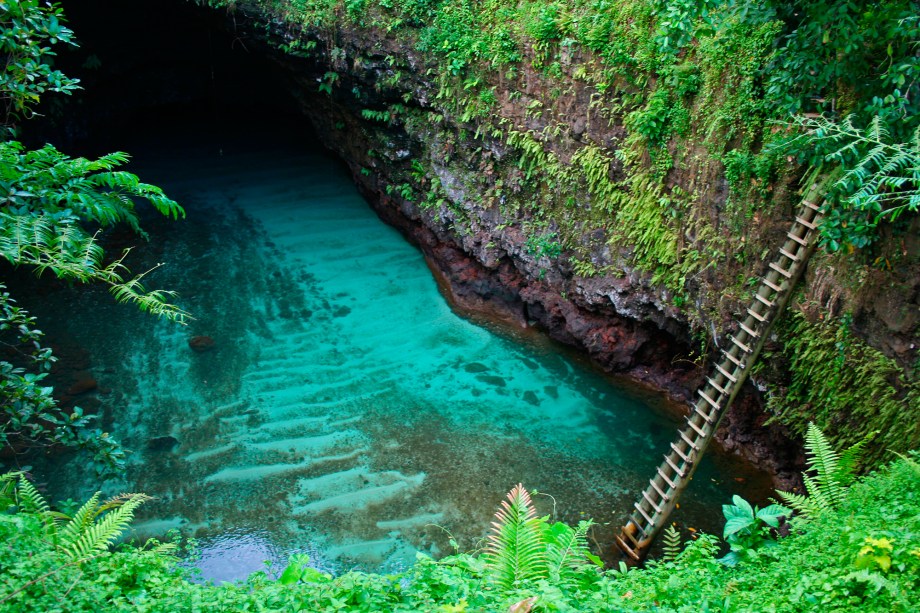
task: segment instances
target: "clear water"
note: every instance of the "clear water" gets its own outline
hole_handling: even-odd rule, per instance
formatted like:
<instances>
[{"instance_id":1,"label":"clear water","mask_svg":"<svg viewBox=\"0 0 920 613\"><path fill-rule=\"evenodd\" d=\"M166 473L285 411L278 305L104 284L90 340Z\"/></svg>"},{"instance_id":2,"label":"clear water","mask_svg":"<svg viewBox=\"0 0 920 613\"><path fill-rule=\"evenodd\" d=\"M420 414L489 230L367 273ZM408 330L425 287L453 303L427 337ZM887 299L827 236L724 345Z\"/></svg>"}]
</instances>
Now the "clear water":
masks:
<instances>
[{"instance_id":1,"label":"clear water","mask_svg":"<svg viewBox=\"0 0 920 613\"><path fill-rule=\"evenodd\" d=\"M94 376L99 388L73 400L106 411L114 435L133 451L125 479L105 484L106 491L145 491L158 499L144 508L134 532L143 538L174 528L200 539L202 576L217 580L239 579L270 561L280 565L291 551L307 552L320 568L394 570L412 563L417 553L448 554L452 536L464 551L478 548L500 499L518 481L534 491L541 511L571 522L589 516L599 522L593 535L603 553L675 433L674 423L638 396L617 388L590 368L566 357L558 346L526 331L490 329L456 315L444 300L420 253L374 215L337 162L309 148L310 135L289 127L281 138L256 134L213 137L188 127L120 146L136 154L133 170L184 204L189 219L173 223L151 217L145 222L152 239L131 254L135 272L163 261L147 284L175 289L196 319L185 329L113 304L103 289L46 288L29 302L58 346L63 366L56 376L63 390L79 377ZM676 519L698 528L718 529L720 505L737 486L738 465L703 466ZM44 475L54 496L81 499L92 486L78 460L60 460ZM190 337L211 336L214 348L201 354L189 348ZM134 236L115 236L111 248L140 242Z\"/></svg>"}]
</instances>

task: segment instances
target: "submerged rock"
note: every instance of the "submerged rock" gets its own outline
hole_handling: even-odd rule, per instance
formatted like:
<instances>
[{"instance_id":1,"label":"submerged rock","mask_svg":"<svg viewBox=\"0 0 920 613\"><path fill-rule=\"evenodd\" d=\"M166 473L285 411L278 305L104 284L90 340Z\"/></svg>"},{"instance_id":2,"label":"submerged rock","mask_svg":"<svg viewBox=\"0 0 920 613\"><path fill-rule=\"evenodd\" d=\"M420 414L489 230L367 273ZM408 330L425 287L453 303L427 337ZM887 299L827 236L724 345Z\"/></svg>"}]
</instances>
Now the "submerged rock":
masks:
<instances>
[{"instance_id":1,"label":"submerged rock","mask_svg":"<svg viewBox=\"0 0 920 613\"><path fill-rule=\"evenodd\" d=\"M147 444L147 450L155 452L169 452L179 445L179 440L172 436L161 436L150 439Z\"/></svg>"},{"instance_id":2,"label":"submerged rock","mask_svg":"<svg viewBox=\"0 0 920 613\"><path fill-rule=\"evenodd\" d=\"M87 374L79 376L75 383L67 390L67 395L72 396L78 395L97 389L98 385L96 379Z\"/></svg>"},{"instance_id":3,"label":"submerged rock","mask_svg":"<svg viewBox=\"0 0 920 613\"><path fill-rule=\"evenodd\" d=\"M211 350L215 347L215 343L214 339L208 336L195 336L188 341L189 347L194 351L198 353L203 353Z\"/></svg>"}]
</instances>

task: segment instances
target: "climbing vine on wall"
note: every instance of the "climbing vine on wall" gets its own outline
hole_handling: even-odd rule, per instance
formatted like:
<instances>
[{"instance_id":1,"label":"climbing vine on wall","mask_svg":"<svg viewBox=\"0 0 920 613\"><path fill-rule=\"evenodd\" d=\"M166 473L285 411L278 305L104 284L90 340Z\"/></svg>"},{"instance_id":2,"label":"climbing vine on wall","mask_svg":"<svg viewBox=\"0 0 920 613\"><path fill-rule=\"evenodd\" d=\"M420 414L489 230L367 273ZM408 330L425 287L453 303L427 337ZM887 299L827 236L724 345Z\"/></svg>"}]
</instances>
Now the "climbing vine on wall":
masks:
<instances>
[{"instance_id":1,"label":"climbing vine on wall","mask_svg":"<svg viewBox=\"0 0 920 613\"><path fill-rule=\"evenodd\" d=\"M888 451L907 451L920 445L920 381L908 377L896 362L854 336L850 318L845 316L825 321L810 321L802 311L793 311L779 322L777 329L783 346L782 354L788 362L789 381L785 391L776 390L768 399L768 408L774 419L788 425L800 435L804 435L810 420L814 422L833 439L837 447L848 447L871 435L866 458L869 465L877 465L889 459Z\"/></svg>"}]
</instances>

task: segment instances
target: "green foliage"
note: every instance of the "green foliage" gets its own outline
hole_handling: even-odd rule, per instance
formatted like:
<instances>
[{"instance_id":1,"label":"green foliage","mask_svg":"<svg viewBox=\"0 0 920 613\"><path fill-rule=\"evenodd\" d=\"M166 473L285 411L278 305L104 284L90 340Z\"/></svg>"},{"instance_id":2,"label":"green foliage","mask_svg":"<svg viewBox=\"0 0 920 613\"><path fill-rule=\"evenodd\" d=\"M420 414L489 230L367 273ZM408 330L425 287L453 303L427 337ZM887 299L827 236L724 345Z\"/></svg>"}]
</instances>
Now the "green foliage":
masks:
<instances>
[{"instance_id":1,"label":"green foliage","mask_svg":"<svg viewBox=\"0 0 920 613\"><path fill-rule=\"evenodd\" d=\"M0 509L13 505L11 483L18 483L15 513L0 513L0 562L5 580L0 583L0 606L3 610L134 611L146 612L237 611L508 611L512 605L530 606L532 611L777 611L854 610L883 613L912 611L920 598L920 516L915 512L920 498L920 455L911 454L848 488L838 510L824 510L789 536L742 563L730 567L719 563L717 538L701 534L671 561L648 564L645 569L583 573L580 580L563 585L553 579L538 579L506 589L498 584L488 555L457 554L438 561L420 555L415 565L397 576L350 572L334 578L310 568L306 556L295 556L276 581L261 571L240 584L210 585L190 582L168 550L123 547L114 551L99 549L78 564L50 536L63 525L99 524L79 512L63 520L27 482L11 475L0 480ZM533 535L527 538L553 544L543 556L529 555L528 560L558 561L572 539L567 531L555 529L566 537ZM528 502L519 494L507 502L518 509L509 513L525 523L536 518L527 511ZM738 505L768 525L780 514ZM736 517L752 518L745 510ZM84 508L99 508L92 500Z\"/></svg>"},{"instance_id":2,"label":"green foliage","mask_svg":"<svg viewBox=\"0 0 920 613\"><path fill-rule=\"evenodd\" d=\"M842 169L841 176L832 185L827 197L832 206L826 207L825 218L821 224L822 242L831 251L836 251L842 247L859 248L867 246L878 238L877 226L883 221L893 222L906 213L914 214L920 210L920 125L906 142L899 142L892 136L890 125L877 114L866 128L857 127L855 115L849 115L839 123L823 117L797 117L795 125L805 133L785 144L787 149L808 152L810 164L817 167L823 164L836 164Z\"/></svg>"},{"instance_id":3,"label":"green foliage","mask_svg":"<svg viewBox=\"0 0 920 613\"><path fill-rule=\"evenodd\" d=\"M11 503L18 505L22 511L30 513L40 520L45 539L51 542L56 550L71 562L80 562L105 552L127 530L137 508L151 498L144 494L123 494L101 502L101 492L96 493L77 510L72 517L51 510L45 499L20 471L0 476L0 506L9 507ZM166 553L170 548L162 548L160 553Z\"/></svg>"},{"instance_id":4,"label":"green foliage","mask_svg":"<svg viewBox=\"0 0 920 613\"><path fill-rule=\"evenodd\" d=\"M519 483L512 489L496 514L484 559L491 579L500 589L508 591L534 587L540 580L549 581L555 586L570 590L576 590L597 579L595 565L600 566L600 560L588 552L586 534L593 523L584 520L574 529L561 522L549 523L548 517L538 517L528 491Z\"/></svg>"},{"instance_id":5,"label":"green foliage","mask_svg":"<svg viewBox=\"0 0 920 613\"><path fill-rule=\"evenodd\" d=\"M680 530L670 523L665 529L662 534L662 543L663 547L662 562L674 562L680 554L682 549L681 542Z\"/></svg>"},{"instance_id":6,"label":"green foliage","mask_svg":"<svg viewBox=\"0 0 920 613\"><path fill-rule=\"evenodd\" d=\"M549 233L538 235L530 235L525 243L525 249L527 253L538 259L545 257L550 259L554 259L560 256L562 251L562 245L558 242L556 233Z\"/></svg>"},{"instance_id":7,"label":"green foliage","mask_svg":"<svg viewBox=\"0 0 920 613\"><path fill-rule=\"evenodd\" d=\"M807 433L809 422L814 422L840 449L852 446L878 432L865 447L866 466L877 466L885 459L884 450L905 452L920 445L920 386L917 381L908 378L894 361L852 335L848 318L825 320L811 323L802 311L793 310L777 324L783 355L788 364L789 382L784 392L779 390L768 398L767 407L774 419L781 421L803 437Z\"/></svg>"},{"instance_id":8,"label":"green foliage","mask_svg":"<svg viewBox=\"0 0 920 613\"><path fill-rule=\"evenodd\" d=\"M34 447L61 445L85 450L90 454L90 467L100 473L119 471L124 466L124 450L104 431L92 428L93 416L84 415L83 410L76 406L70 413L63 412L52 397L52 389L41 385L55 360L50 348L41 346L42 332L35 327L35 320L24 309L19 308L0 283L0 341L11 361L0 360L0 447L22 452Z\"/></svg>"},{"instance_id":9,"label":"green foliage","mask_svg":"<svg viewBox=\"0 0 920 613\"><path fill-rule=\"evenodd\" d=\"M511 490L496 515L486 554L486 560L495 581L499 586L506 590L547 576L546 550L542 541L542 529L528 492L519 484Z\"/></svg>"},{"instance_id":10,"label":"green foliage","mask_svg":"<svg viewBox=\"0 0 920 613\"><path fill-rule=\"evenodd\" d=\"M69 94L78 87L78 80L69 78L51 66L51 60L55 54L50 45L61 44L75 45L72 31L63 24L62 10L56 6L47 5L39 0L1 0L0 5L0 54L5 58L4 67L0 75L0 126L10 126L16 121L30 116L41 95L47 91Z\"/></svg>"},{"instance_id":11,"label":"green foliage","mask_svg":"<svg viewBox=\"0 0 920 613\"><path fill-rule=\"evenodd\" d=\"M767 73L766 96L788 114L806 111L829 112L850 112L865 111L869 115L882 115L884 119L913 117L905 128L910 132L915 128L920 104L916 97L920 67L915 51L916 42L920 39L915 4L909 0L894 0L866 5L845 0L798 0L791 2L765 2L748 12L748 20L781 19L786 25L782 50L775 55Z\"/></svg>"},{"instance_id":12,"label":"green foliage","mask_svg":"<svg viewBox=\"0 0 920 613\"><path fill-rule=\"evenodd\" d=\"M44 91L70 93L78 82L51 68L52 44L73 44L73 33L62 24L63 14L58 6L33 0L0 1L0 49L6 61L0 77L1 130L0 135L0 256L15 266L31 266L39 275L47 271L65 280L108 283L116 301L135 303L139 308L183 324L189 315L171 302L173 292L146 289L141 282L146 273L132 277L123 263L126 253L106 264L99 234L117 223L124 223L143 236L135 209L135 199L144 199L162 214L175 218L184 215L182 208L155 186L140 182L136 175L116 169L129 159L125 153L112 153L95 160L69 157L49 145L31 152L10 137L16 132L13 122L28 117ZM68 416L53 401L51 388L41 386L54 356L38 342L42 333L34 327L34 320L18 307L0 285L0 341L12 350L13 362L0 361L0 447L17 452L39 445L66 445L90 450L94 467L110 471L123 467L123 451L104 431L90 429L91 418L75 407ZM97 542L91 539L78 545L78 551L91 551ZM127 500L125 512L135 503ZM118 523L114 515L105 521Z\"/></svg>"},{"instance_id":13,"label":"green foliage","mask_svg":"<svg viewBox=\"0 0 920 613\"><path fill-rule=\"evenodd\" d=\"M66 156L49 145L35 151L26 151L19 142L2 142L0 147L0 255L15 265L32 265L39 274L49 270L58 277L80 281L101 281L110 285L118 301L135 303L144 310L184 324L189 314L168 302L173 292L144 290L139 276L125 282L126 269L122 263L123 256L107 266L103 262L104 253L95 235L90 235L83 224L93 224L104 229L122 221L141 233L132 198L144 198L161 213L175 218L185 214L179 205L165 196L160 188L140 182L135 175L114 169L128 160L124 153L108 154L94 161Z\"/></svg>"},{"instance_id":14,"label":"green foliage","mask_svg":"<svg viewBox=\"0 0 920 613\"><path fill-rule=\"evenodd\" d=\"M723 533L723 537L732 550L719 561L731 567L741 562L749 562L753 560L765 550L779 546L775 539L775 531L783 521L792 515L792 510L781 505L773 504L761 509L749 503L739 496L735 495L731 505L723 505L723 514L726 520Z\"/></svg>"},{"instance_id":15,"label":"green foliage","mask_svg":"<svg viewBox=\"0 0 920 613\"><path fill-rule=\"evenodd\" d=\"M802 475L808 497L793 492L777 491L780 497L806 521L824 511L838 509L845 497L845 488L854 480L859 456L868 438L852 446L842 454L838 454L824 434L814 423L809 423L804 446L807 453L807 469L815 474Z\"/></svg>"}]
</instances>

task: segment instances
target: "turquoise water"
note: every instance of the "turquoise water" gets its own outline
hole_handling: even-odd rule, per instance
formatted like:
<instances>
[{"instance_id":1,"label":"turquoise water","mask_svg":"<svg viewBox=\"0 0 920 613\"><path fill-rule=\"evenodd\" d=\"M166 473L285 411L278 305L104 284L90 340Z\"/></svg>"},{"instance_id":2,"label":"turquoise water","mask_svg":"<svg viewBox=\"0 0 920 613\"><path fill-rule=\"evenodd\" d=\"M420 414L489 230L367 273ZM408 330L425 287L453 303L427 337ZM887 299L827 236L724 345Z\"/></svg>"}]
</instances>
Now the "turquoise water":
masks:
<instances>
[{"instance_id":1,"label":"turquoise water","mask_svg":"<svg viewBox=\"0 0 920 613\"><path fill-rule=\"evenodd\" d=\"M491 329L458 316L446 303L420 253L374 215L338 163L321 153L304 153L309 136L292 127L283 138L249 135L234 138L169 133L121 146L135 153L134 173L163 187L189 211L185 222L145 221L152 238L132 253L134 271L165 263L148 277L148 285L175 289L195 320L185 329L113 304L102 288L76 292L60 287L45 291L31 306L63 350L58 382L65 389L74 378L93 376L99 388L74 400L104 410L114 435L133 451L126 478L104 484L107 491L145 491L158 499L144 508L134 532L141 538L174 528L200 539L203 576L219 580L239 578L295 551L307 552L320 568L394 570L412 563L417 553L449 554L451 536L464 551L478 548L500 499L518 481L535 491L540 511L570 522L589 516L600 522L592 536L604 552L673 436L675 423L653 409L655 402L620 389L586 365L567 357L560 347L529 331ZM690 525L717 530L720 503L730 498L741 466L703 466L676 519ZM62 461L46 477L55 497L84 497L88 478L78 460ZM190 338L205 335L214 339L213 349L198 353L189 347ZM134 236L118 237L114 246L140 243Z\"/></svg>"}]
</instances>

